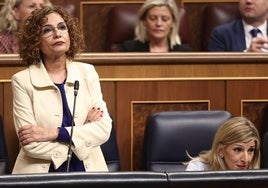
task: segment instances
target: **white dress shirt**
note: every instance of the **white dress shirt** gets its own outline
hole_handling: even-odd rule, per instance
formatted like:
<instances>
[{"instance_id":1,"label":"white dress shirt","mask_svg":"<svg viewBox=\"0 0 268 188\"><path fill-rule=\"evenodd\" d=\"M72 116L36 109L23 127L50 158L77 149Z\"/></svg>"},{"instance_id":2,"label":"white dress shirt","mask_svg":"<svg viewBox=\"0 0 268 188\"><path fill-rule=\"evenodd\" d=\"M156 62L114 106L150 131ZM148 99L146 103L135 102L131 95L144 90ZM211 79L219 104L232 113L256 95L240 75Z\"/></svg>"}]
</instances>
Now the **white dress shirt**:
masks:
<instances>
[{"instance_id":1,"label":"white dress shirt","mask_svg":"<svg viewBox=\"0 0 268 188\"><path fill-rule=\"evenodd\" d=\"M249 48L252 38L252 36L250 32L253 28L254 30L254 27L248 24L244 21L243 22L244 30L245 34L246 48L244 51L247 51L248 47ZM258 29L262 32L258 33L257 37L260 36L266 36L266 37L268 36L267 33L267 20L266 22L258 27Z\"/></svg>"}]
</instances>

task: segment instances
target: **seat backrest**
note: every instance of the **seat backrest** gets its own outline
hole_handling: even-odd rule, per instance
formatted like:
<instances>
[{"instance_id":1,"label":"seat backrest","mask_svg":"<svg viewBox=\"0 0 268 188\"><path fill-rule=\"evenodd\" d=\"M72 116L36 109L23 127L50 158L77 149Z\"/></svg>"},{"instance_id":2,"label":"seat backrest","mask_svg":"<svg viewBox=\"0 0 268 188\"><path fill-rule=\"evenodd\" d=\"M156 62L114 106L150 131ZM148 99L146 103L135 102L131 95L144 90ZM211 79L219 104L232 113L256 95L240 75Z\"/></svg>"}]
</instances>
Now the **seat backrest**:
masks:
<instances>
[{"instance_id":1,"label":"seat backrest","mask_svg":"<svg viewBox=\"0 0 268 188\"><path fill-rule=\"evenodd\" d=\"M209 3L206 7L204 11L203 24L202 38L201 47L203 51L207 51L211 32L216 26L229 22L236 19L240 18L240 15L237 2L232 2L234 3L227 2L229 3Z\"/></svg>"},{"instance_id":2,"label":"seat backrest","mask_svg":"<svg viewBox=\"0 0 268 188\"><path fill-rule=\"evenodd\" d=\"M134 30L137 19L137 13L141 6L140 4L120 4L111 8L109 15L108 22L107 30L106 51L113 52L118 52L120 44L121 44L126 40L130 40L135 38ZM191 35L189 26L188 21L188 17L184 8L182 7L178 7L180 21L179 28L179 33L181 40L182 44L190 46L191 40Z\"/></svg>"},{"instance_id":3,"label":"seat backrest","mask_svg":"<svg viewBox=\"0 0 268 188\"><path fill-rule=\"evenodd\" d=\"M261 168L268 169L268 132L266 132L263 137L262 139L261 154Z\"/></svg>"},{"instance_id":4,"label":"seat backrest","mask_svg":"<svg viewBox=\"0 0 268 188\"><path fill-rule=\"evenodd\" d=\"M7 152L7 148L5 139L3 123L2 117L0 115L0 174L8 174L8 163Z\"/></svg>"},{"instance_id":5,"label":"seat backrest","mask_svg":"<svg viewBox=\"0 0 268 188\"><path fill-rule=\"evenodd\" d=\"M187 156L186 151L193 157L197 156L201 151L210 149L213 141L214 135L220 125L222 124L232 116L228 111L168 111L166 112L159 112L148 116L146 124L144 142L144 166L145 170L152 171L161 172L184 171L186 167L183 163L189 161L189 157Z\"/></svg>"},{"instance_id":6,"label":"seat backrest","mask_svg":"<svg viewBox=\"0 0 268 188\"><path fill-rule=\"evenodd\" d=\"M108 141L101 145L101 148L107 165L110 172L120 171L120 160L118 147L117 142L116 133L114 125L114 121L112 124L112 129Z\"/></svg>"}]
</instances>

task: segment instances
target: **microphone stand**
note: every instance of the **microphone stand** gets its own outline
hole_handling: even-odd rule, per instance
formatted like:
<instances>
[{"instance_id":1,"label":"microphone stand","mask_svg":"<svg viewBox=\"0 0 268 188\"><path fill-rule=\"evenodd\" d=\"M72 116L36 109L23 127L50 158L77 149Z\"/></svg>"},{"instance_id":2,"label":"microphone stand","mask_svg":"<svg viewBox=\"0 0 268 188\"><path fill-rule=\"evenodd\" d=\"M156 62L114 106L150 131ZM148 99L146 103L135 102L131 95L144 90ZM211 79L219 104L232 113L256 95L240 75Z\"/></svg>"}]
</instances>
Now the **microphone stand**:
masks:
<instances>
[{"instance_id":1,"label":"microphone stand","mask_svg":"<svg viewBox=\"0 0 268 188\"><path fill-rule=\"evenodd\" d=\"M75 112L76 102L76 98L78 93L79 85L79 81L76 80L74 84L74 99L73 110L72 121L71 128L70 139L68 148L67 163L67 172L69 172L70 164L72 153L71 147L72 143L73 129L74 124L75 126L74 118Z\"/></svg>"}]
</instances>

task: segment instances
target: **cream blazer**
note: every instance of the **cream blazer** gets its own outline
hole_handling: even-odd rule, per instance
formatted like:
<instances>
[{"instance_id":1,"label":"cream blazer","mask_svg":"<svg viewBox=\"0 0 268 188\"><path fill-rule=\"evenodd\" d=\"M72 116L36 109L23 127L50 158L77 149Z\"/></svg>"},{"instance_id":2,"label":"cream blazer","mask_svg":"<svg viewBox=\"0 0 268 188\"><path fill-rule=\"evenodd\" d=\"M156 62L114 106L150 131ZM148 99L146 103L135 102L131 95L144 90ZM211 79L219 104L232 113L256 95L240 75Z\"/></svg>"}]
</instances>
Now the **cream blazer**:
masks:
<instances>
[{"instance_id":1,"label":"cream blazer","mask_svg":"<svg viewBox=\"0 0 268 188\"><path fill-rule=\"evenodd\" d=\"M100 145L107 141L110 134L112 121L108 113L107 106L103 99L98 75L94 67L91 65L83 63L67 61L66 65L67 71L67 77L65 87L66 95L71 114L73 110L74 96L74 83L77 79L80 85L76 101L76 107L74 119L75 123L72 140L73 142L72 150L79 159L83 161L86 171L108 171L107 166L101 150ZM28 68L13 75L12 79L13 101L13 114L16 134L19 128L25 125L33 125L50 128L54 128L61 127L63 112L61 95L59 90L52 82L42 62L36 65L32 65ZM64 143L55 141L49 142L35 142L21 147L20 151L18 155L13 169L12 174L29 173L47 173L51 162L57 169L67 159L68 147L68 143ZM104 115L99 122L85 123L86 118L89 111L93 107L99 107L104 111ZM70 133L71 128L67 127L68 132Z\"/></svg>"}]
</instances>

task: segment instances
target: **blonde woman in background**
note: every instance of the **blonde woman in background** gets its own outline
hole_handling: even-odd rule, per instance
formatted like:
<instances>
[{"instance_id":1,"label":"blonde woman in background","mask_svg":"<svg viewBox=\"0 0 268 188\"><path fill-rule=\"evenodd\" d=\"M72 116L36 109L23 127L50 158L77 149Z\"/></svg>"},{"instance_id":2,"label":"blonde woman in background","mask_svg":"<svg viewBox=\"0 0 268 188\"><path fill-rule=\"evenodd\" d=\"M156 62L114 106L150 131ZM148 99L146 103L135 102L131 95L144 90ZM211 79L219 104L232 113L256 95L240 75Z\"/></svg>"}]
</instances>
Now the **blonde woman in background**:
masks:
<instances>
[{"instance_id":1,"label":"blonde woman in background","mask_svg":"<svg viewBox=\"0 0 268 188\"><path fill-rule=\"evenodd\" d=\"M3 7L1 8L0 15L0 53L18 53L17 33L21 24L23 23L25 19L29 16L32 11L38 8L41 8L45 6L52 6L51 2L48 0L6 0Z\"/></svg>"},{"instance_id":2,"label":"blonde woman in background","mask_svg":"<svg viewBox=\"0 0 268 188\"><path fill-rule=\"evenodd\" d=\"M260 140L258 131L254 125L251 121L244 117L235 117L228 120L220 127L215 135L211 150L207 151L201 152L198 157L192 159L188 164L186 171L193 171L216 170L239 170L256 169L260 168Z\"/></svg>"},{"instance_id":3,"label":"blonde woman in background","mask_svg":"<svg viewBox=\"0 0 268 188\"><path fill-rule=\"evenodd\" d=\"M120 52L160 52L183 51L190 51L191 49L187 47L182 46L180 38L178 33L179 27L179 17L178 8L174 0L146 0L138 12L137 21L135 28L135 40L125 41L120 48Z\"/></svg>"}]
</instances>

